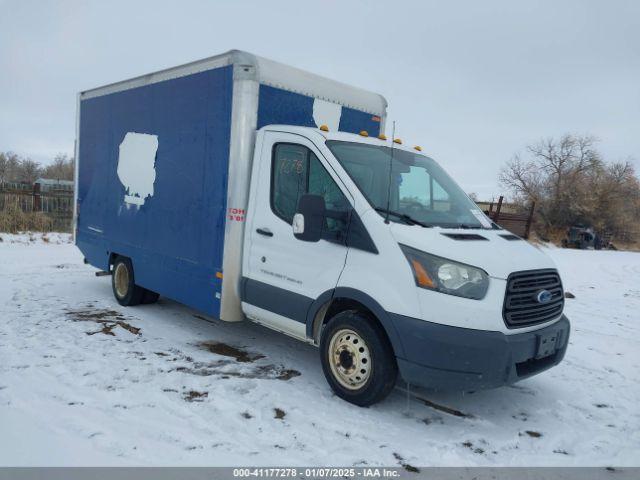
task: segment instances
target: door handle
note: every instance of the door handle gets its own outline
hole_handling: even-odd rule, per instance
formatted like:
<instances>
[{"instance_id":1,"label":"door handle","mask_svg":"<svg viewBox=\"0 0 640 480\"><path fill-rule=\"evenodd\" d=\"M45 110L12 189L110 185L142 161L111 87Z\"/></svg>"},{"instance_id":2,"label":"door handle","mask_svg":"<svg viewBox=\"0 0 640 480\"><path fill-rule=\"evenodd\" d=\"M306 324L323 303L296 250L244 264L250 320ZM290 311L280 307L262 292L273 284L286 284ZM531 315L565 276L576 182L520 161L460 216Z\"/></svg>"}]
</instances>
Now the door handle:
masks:
<instances>
[{"instance_id":1,"label":"door handle","mask_svg":"<svg viewBox=\"0 0 640 480\"><path fill-rule=\"evenodd\" d=\"M268 237L272 237L273 236L273 232L272 232L267 228L258 228L256 231L257 233Z\"/></svg>"}]
</instances>

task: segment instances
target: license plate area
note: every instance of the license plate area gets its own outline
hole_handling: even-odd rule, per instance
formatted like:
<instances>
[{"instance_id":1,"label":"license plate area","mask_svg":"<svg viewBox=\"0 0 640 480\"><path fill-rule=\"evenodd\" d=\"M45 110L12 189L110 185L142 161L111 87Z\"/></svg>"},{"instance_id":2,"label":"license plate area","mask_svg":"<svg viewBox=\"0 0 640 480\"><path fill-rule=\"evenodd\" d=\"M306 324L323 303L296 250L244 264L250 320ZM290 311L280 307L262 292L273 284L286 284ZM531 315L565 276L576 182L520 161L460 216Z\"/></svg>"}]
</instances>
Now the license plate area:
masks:
<instances>
[{"instance_id":1,"label":"license plate area","mask_svg":"<svg viewBox=\"0 0 640 480\"><path fill-rule=\"evenodd\" d=\"M558 342L561 332L557 331L541 335L538 336L538 342L535 359L541 359L553 355L556 351Z\"/></svg>"}]
</instances>

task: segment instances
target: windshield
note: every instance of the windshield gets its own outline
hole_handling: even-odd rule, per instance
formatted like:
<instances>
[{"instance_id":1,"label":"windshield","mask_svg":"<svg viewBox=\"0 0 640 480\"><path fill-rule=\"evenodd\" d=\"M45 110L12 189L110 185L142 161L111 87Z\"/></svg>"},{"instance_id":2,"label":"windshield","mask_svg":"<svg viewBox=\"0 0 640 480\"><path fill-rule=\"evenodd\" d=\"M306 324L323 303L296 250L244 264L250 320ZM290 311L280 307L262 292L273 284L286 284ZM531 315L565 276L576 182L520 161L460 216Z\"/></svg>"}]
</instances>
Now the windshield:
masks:
<instances>
[{"instance_id":1,"label":"windshield","mask_svg":"<svg viewBox=\"0 0 640 480\"><path fill-rule=\"evenodd\" d=\"M396 222L455 228L491 228L490 221L435 161L425 156L397 149L393 150L389 147L350 142L329 140L326 144L370 203L384 217L389 210L389 219Z\"/></svg>"}]
</instances>

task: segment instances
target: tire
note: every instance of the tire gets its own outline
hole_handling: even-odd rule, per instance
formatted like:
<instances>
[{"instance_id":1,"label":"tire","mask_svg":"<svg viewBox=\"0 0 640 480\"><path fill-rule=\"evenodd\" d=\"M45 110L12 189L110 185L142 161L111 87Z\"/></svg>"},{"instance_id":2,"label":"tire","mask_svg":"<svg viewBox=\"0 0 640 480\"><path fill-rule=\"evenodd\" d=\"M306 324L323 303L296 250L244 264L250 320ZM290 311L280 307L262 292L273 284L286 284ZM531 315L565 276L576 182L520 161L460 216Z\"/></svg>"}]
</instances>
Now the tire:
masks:
<instances>
[{"instance_id":1,"label":"tire","mask_svg":"<svg viewBox=\"0 0 640 480\"><path fill-rule=\"evenodd\" d=\"M135 281L133 267L130 259L125 257L117 257L113 264L112 279L112 288L114 296L120 305L127 306L132 306L139 305L142 301L145 292L144 288L135 285Z\"/></svg>"},{"instance_id":2,"label":"tire","mask_svg":"<svg viewBox=\"0 0 640 480\"><path fill-rule=\"evenodd\" d=\"M384 331L375 320L360 312L352 310L342 312L331 318L323 329L320 342L320 352L323 371L329 384L337 396L353 404L364 407L374 404L384 399L395 386L398 370L393 350Z\"/></svg>"},{"instance_id":3,"label":"tire","mask_svg":"<svg viewBox=\"0 0 640 480\"><path fill-rule=\"evenodd\" d=\"M152 304L157 302L159 298L159 294L150 290L146 289L144 289L144 291L141 302L143 304Z\"/></svg>"}]
</instances>

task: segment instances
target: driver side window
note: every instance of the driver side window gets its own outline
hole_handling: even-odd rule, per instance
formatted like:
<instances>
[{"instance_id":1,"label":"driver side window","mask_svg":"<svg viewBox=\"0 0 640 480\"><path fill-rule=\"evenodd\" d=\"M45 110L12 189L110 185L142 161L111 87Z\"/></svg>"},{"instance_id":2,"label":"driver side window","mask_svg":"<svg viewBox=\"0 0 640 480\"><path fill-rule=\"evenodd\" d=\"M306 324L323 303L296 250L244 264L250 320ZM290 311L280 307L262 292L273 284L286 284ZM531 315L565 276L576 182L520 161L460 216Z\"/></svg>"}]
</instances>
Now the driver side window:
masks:
<instances>
[{"instance_id":1,"label":"driver side window","mask_svg":"<svg viewBox=\"0 0 640 480\"><path fill-rule=\"evenodd\" d=\"M300 197L307 191L308 161L310 151L304 146L292 144L275 144L273 152L271 190L271 205L273 213L291 225Z\"/></svg>"},{"instance_id":2,"label":"driver side window","mask_svg":"<svg viewBox=\"0 0 640 480\"><path fill-rule=\"evenodd\" d=\"M291 225L300 197L305 194L319 195L323 197L326 205L327 215L325 230L327 234L327 240L339 240L346 231L346 214L350 209L350 203L314 153L308 148L297 144L279 143L274 145L272 161L271 196L271 209L280 218Z\"/></svg>"}]
</instances>

